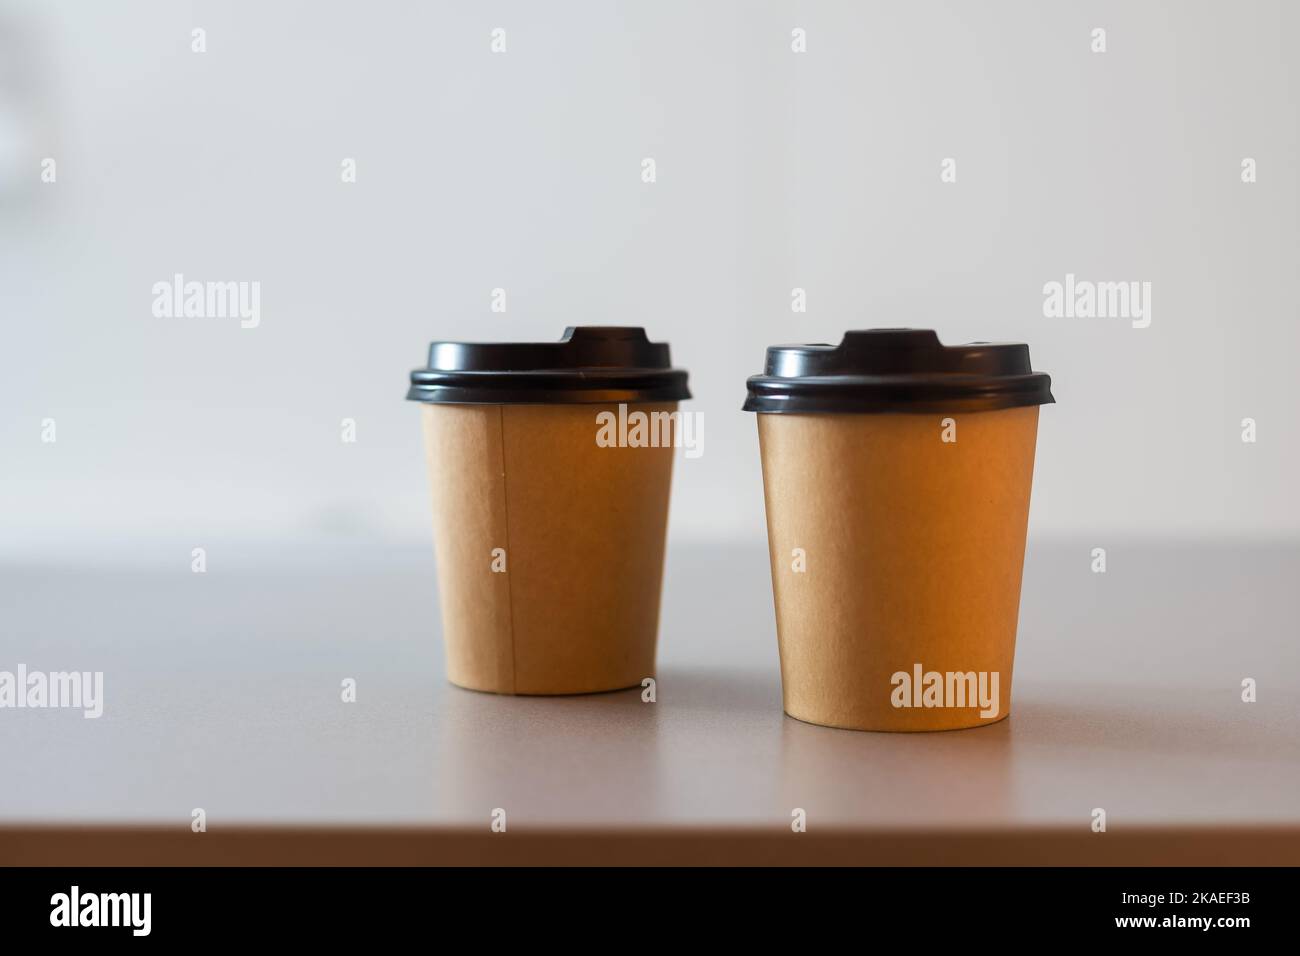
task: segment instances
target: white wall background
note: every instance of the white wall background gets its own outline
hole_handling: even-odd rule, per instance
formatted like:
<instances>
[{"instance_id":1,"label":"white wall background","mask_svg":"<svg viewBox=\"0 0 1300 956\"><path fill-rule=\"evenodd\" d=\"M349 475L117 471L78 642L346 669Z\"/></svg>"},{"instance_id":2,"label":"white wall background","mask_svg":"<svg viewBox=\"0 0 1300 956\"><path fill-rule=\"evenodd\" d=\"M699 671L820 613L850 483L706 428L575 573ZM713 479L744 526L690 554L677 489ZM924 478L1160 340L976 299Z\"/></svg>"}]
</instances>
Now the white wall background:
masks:
<instances>
[{"instance_id":1,"label":"white wall background","mask_svg":"<svg viewBox=\"0 0 1300 956\"><path fill-rule=\"evenodd\" d=\"M568 324L643 324L688 370L707 432L704 458L677 463L672 538L758 537L764 533L755 425L738 407L768 343L837 340L845 327L932 325L946 341L1025 340L1060 402L1043 412L1031 532L1046 535L1274 536L1300 534L1297 504L1300 215L1296 3L395 3L6 3L0 23L0 556L18 560L151 559L217 536L264 543L316 539L345 549L429 542L417 411L402 395L431 338L552 339ZM235 320L154 318L151 285L179 271L191 279L260 281L262 325L243 331ZM1042 317L1042 285L1065 276L1153 283L1152 324ZM40 183L40 158L57 158L58 183ZM508 313L489 311L490 289L507 288ZM357 444L339 442L341 418L357 419ZM1241 443L1240 420L1258 419L1258 443ZM790 312L793 286L807 288L808 313ZM1240 182L1241 158L1257 160L1258 183ZM492 28L507 30L507 54L489 52ZM656 158L658 182L640 182L641 158ZM942 158L957 159L958 182L940 183ZM808 53L790 52L792 28L807 30ZM1090 52L1091 30L1106 28L1108 52ZM357 159L358 182L339 181L344 157ZM192 28L207 30L207 53L190 52ZM57 420L57 443L41 443L42 419Z\"/></svg>"}]
</instances>

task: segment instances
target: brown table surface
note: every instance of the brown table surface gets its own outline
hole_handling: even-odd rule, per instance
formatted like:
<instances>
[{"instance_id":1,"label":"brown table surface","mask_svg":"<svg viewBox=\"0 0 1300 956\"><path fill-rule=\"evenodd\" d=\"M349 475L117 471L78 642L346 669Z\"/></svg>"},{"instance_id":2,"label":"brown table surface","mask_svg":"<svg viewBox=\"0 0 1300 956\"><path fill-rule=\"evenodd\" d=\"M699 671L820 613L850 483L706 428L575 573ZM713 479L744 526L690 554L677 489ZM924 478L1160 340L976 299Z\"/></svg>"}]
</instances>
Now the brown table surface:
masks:
<instances>
[{"instance_id":1,"label":"brown table surface","mask_svg":"<svg viewBox=\"0 0 1300 956\"><path fill-rule=\"evenodd\" d=\"M340 554L295 561L293 552L209 548L209 573L191 574L187 557L172 570L0 568L1 670L103 670L106 705L97 721L68 710L0 710L0 863L461 862L1300 863L1300 544L1032 541L1027 563L1011 718L978 730L919 735L857 733L807 725L783 716L766 552L759 540L743 545L674 544L668 558L655 704L643 703L639 690L572 698L508 698L463 691L443 681L432 556L402 545L348 564ZM1090 548L1108 546L1108 573L1092 574ZM790 832L792 809L807 811L807 834ZM357 702L341 702L340 681L357 680ZM1258 702L1241 701L1241 681L1257 680ZM1106 809L1107 833L1092 833L1091 812ZM506 833L489 831L494 808L506 810ZM191 833L191 811L206 812L207 833Z\"/></svg>"}]
</instances>

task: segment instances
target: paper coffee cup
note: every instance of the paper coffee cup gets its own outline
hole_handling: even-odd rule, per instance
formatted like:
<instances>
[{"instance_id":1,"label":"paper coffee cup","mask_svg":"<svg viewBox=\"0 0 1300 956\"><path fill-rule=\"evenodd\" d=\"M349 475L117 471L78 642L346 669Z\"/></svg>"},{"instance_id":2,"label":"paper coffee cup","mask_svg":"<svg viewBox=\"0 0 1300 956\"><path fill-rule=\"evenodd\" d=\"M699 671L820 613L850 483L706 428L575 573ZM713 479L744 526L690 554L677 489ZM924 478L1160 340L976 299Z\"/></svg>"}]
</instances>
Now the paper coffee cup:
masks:
<instances>
[{"instance_id":1,"label":"paper coffee cup","mask_svg":"<svg viewBox=\"0 0 1300 956\"><path fill-rule=\"evenodd\" d=\"M931 330L876 330L847 333L840 344L769 348L765 374L750 379L746 409L757 411L785 712L810 723L863 730L908 731L959 729L992 723L1008 716L1039 405L1052 402L1049 376L1031 371L1027 346L978 344L945 348Z\"/></svg>"},{"instance_id":2,"label":"paper coffee cup","mask_svg":"<svg viewBox=\"0 0 1300 956\"><path fill-rule=\"evenodd\" d=\"M553 695L606 691L634 686L653 674L678 399L689 398L684 371L671 369L667 344L649 342L641 328L570 328L559 343L497 344L433 343L428 367L412 372L409 399L420 400L434 514L434 537L448 679L459 686L496 693Z\"/></svg>"}]
</instances>

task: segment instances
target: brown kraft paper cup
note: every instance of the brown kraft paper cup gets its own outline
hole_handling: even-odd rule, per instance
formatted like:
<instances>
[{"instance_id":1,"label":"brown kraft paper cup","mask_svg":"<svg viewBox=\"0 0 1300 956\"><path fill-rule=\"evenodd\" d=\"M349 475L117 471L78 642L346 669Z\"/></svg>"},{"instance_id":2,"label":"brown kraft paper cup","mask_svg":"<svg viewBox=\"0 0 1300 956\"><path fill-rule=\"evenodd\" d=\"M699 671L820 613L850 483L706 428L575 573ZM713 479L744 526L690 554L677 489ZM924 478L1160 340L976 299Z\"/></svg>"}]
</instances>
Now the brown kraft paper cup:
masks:
<instances>
[{"instance_id":1,"label":"brown kraft paper cup","mask_svg":"<svg viewBox=\"0 0 1300 956\"><path fill-rule=\"evenodd\" d=\"M1051 398L1046 376L1034 378L1024 346L941 346L933 332L884 330L849 334L837 350L824 345L807 363L824 392L798 388L800 356L769 358L768 375L752 379L749 407L757 411L785 712L801 720L834 727L884 731L951 730L996 722L1010 714L1010 695L1039 408ZM1006 355L990 357L977 354L994 348L1023 350L1023 369Z\"/></svg>"},{"instance_id":2,"label":"brown kraft paper cup","mask_svg":"<svg viewBox=\"0 0 1300 956\"><path fill-rule=\"evenodd\" d=\"M434 530L448 679L469 689L518 694L574 694L630 687L653 675L673 448L601 448L596 443L598 405L500 406L426 405L422 410L435 519ZM672 412L677 404L629 405L628 410Z\"/></svg>"},{"instance_id":3,"label":"brown kraft paper cup","mask_svg":"<svg viewBox=\"0 0 1300 956\"><path fill-rule=\"evenodd\" d=\"M600 366L608 388L571 391L556 363L608 361L601 336L615 336L615 349L629 333L637 345L651 346L640 329L576 329L561 342L542 345L543 354L488 356L512 367L490 382L494 391L470 393L468 397L528 398L540 403L507 402L491 404L422 399L422 420L433 503L434 537L448 680L464 688L508 694L558 695L607 691L636 686L653 675L673 453L671 424L656 431L657 447L603 447L597 443L601 412L632 419L634 412L667 416L677 411L677 401L596 401L592 399L686 394L684 372L676 388L652 384L632 389L617 378L618 367ZM540 384L520 386L518 364L540 363ZM567 352L546 354L549 346L573 344Z\"/></svg>"}]
</instances>

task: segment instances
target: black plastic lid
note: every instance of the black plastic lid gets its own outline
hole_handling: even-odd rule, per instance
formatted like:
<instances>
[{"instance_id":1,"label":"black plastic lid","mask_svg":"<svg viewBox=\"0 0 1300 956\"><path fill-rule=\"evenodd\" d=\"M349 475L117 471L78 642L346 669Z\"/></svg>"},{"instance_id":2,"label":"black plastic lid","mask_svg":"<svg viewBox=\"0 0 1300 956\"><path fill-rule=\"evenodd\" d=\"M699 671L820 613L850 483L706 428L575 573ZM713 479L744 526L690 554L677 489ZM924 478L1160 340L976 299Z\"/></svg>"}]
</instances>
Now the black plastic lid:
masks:
<instances>
[{"instance_id":1,"label":"black plastic lid","mask_svg":"<svg viewBox=\"0 0 1300 956\"><path fill-rule=\"evenodd\" d=\"M1054 403L1048 374L1032 371L1027 344L976 343L945 347L933 330L905 329L874 329L846 332L838 347L825 344L774 346L767 349L765 372L747 379L748 395L743 410L765 413L977 411Z\"/></svg>"},{"instance_id":2,"label":"black plastic lid","mask_svg":"<svg viewBox=\"0 0 1300 956\"><path fill-rule=\"evenodd\" d=\"M642 327L568 327L559 343L481 343L435 342L430 345L428 367L412 371L407 399L429 403L487 404L585 404L635 402L668 402L690 398L685 370L672 368L668 343L650 343Z\"/></svg>"}]
</instances>

